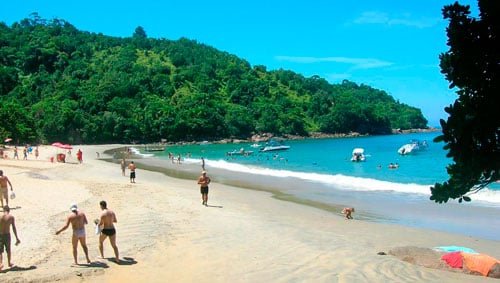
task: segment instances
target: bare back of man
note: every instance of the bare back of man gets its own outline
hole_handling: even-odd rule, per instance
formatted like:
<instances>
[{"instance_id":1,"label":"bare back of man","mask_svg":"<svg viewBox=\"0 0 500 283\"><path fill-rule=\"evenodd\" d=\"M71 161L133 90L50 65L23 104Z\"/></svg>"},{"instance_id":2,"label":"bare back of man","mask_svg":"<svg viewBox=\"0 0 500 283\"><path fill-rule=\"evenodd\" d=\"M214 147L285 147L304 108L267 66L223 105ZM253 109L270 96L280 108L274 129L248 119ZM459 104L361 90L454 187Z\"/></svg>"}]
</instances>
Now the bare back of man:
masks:
<instances>
[{"instance_id":1,"label":"bare back of man","mask_svg":"<svg viewBox=\"0 0 500 283\"><path fill-rule=\"evenodd\" d=\"M77 247L79 241L81 246L84 251L86 257L87 263L91 263L88 254L88 248L86 244L86 239L85 226L88 222L86 216L83 212L77 211L75 205L75 209L72 208L72 212L67 218L66 224L61 229L56 232L56 236L57 235L68 228L71 223L73 232L72 239L72 246L73 250L74 264L78 265L77 256Z\"/></svg>"},{"instance_id":2,"label":"bare back of man","mask_svg":"<svg viewBox=\"0 0 500 283\"><path fill-rule=\"evenodd\" d=\"M104 258L103 249L103 244L105 239L109 237L111 245L114 251L115 257L116 262L119 262L119 253L118 248L116 244L116 230L114 225L117 221L116 215L112 210L108 209L105 201L101 201L100 206L102 210L99 225L101 229L101 233L99 239L99 247L100 253L102 258Z\"/></svg>"}]
</instances>

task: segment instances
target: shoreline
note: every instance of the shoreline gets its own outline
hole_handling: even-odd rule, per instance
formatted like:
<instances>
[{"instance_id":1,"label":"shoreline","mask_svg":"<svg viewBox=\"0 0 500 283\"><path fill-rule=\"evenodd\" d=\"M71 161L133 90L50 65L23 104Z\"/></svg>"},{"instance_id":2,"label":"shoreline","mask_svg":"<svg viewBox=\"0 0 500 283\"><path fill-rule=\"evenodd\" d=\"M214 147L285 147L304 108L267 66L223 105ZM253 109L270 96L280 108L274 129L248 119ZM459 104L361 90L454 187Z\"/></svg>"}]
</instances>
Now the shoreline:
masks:
<instances>
[{"instance_id":1,"label":"shoreline","mask_svg":"<svg viewBox=\"0 0 500 283\"><path fill-rule=\"evenodd\" d=\"M294 177L279 177L249 174L242 172L212 167L208 163L205 168L214 182L238 188L271 193L273 198L321 209L338 216L343 207L356 207L356 219L372 222L401 225L409 227L427 229L464 235L499 241L500 237L499 230L495 227L500 227L500 220L494 217L499 211L498 207L467 205L455 203L438 204L428 200L426 196L412 196L401 193L396 196L392 193L364 192L360 191L336 190L326 184L309 181ZM201 164L183 162L179 165L157 157L147 157L135 156L141 158L133 159L138 168L162 173L170 177L188 180L197 180L201 171ZM456 218L455 215L463 215L470 223L464 223ZM326 198L323 192L334 195ZM119 160L106 160L118 164ZM490 222L485 223L484 217Z\"/></svg>"},{"instance_id":2,"label":"shoreline","mask_svg":"<svg viewBox=\"0 0 500 283\"><path fill-rule=\"evenodd\" d=\"M417 266L388 255L376 255L381 251L388 252L395 247L416 246L430 248L443 245L461 245L500 258L500 242L456 234L360 220L357 210L353 220L347 221L340 214L273 198L272 193L239 188L221 183L218 177L214 177L210 190L209 207L202 206L197 181L169 177L162 173L139 169L136 184L129 184L128 176L122 176L119 165L104 160L113 157L103 153L106 149L119 148L127 145L103 145L99 146L74 146L83 150L83 164L77 164L75 156L68 157L68 163L51 163L48 158L57 152L49 146L41 147L41 160L0 160L0 166L13 184L17 196L12 205L21 244L13 248L13 260L17 268L0 271L0 281L5 282L167 282L339 282L471 282L492 282L490 278ZM91 220L101 213L98 204L103 198L117 215L117 242L123 263L116 264L107 259L95 259L98 253L97 238L91 225L87 225L87 241L92 265L71 267L71 232L67 231L56 237L53 232L63 225L71 203L76 202ZM112 257L112 252L109 243L105 242L104 251L106 257ZM194 164L192 170L196 177L199 173L200 165ZM82 249L78 247L79 260L83 261ZM190 167L178 174L189 174ZM208 174L216 174L212 167ZM100 153L101 159L96 158L96 152Z\"/></svg>"}]
</instances>

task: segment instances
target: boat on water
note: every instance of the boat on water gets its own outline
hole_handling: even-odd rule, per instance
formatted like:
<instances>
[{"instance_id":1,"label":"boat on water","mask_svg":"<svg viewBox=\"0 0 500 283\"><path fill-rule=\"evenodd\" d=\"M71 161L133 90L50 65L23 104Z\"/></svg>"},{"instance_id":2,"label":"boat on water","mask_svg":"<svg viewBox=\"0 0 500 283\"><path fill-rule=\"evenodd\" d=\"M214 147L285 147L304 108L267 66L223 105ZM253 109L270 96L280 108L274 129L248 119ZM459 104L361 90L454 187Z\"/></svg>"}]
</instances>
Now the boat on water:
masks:
<instances>
[{"instance_id":1,"label":"boat on water","mask_svg":"<svg viewBox=\"0 0 500 283\"><path fill-rule=\"evenodd\" d=\"M278 151L286 150L290 149L290 146L288 146L276 141L271 141L267 143L265 143L267 144L260 149L261 152Z\"/></svg>"},{"instance_id":2,"label":"boat on water","mask_svg":"<svg viewBox=\"0 0 500 283\"><path fill-rule=\"evenodd\" d=\"M247 156L253 154L253 151L248 151L243 149L245 148L241 148L238 150L234 150L226 153L226 155L231 156Z\"/></svg>"},{"instance_id":3,"label":"boat on water","mask_svg":"<svg viewBox=\"0 0 500 283\"><path fill-rule=\"evenodd\" d=\"M164 152L166 147L162 145L144 145L144 150L147 152Z\"/></svg>"},{"instance_id":4,"label":"boat on water","mask_svg":"<svg viewBox=\"0 0 500 283\"><path fill-rule=\"evenodd\" d=\"M253 148L260 148L261 146L261 145L257 143L253 143L255 144L249 145Z\"/></svg>"},{"instance_id":5,"label":"boat on water","mask_svg":"<svg viewBox=\"0 0 500 283\"><path fill-rule=\"evenodd\" d=\"M354 162L361 162L365 161L366 158L364 154L364 149L362 148L354 148L352 154L351 161Z\"/></svg>"},{"instance_id":6,"label":"boat on water","mask_svg":"<svg viewBox=\"0 0 500 283\"><path fill-rule=\"evenodd\" d=\"M427 147L427 142L425 141L412 140L411 142L402 146L398 149L398 153L402 155L406 155L411 154L415 152L419 151Z\"/></svg>"}]
</instances>

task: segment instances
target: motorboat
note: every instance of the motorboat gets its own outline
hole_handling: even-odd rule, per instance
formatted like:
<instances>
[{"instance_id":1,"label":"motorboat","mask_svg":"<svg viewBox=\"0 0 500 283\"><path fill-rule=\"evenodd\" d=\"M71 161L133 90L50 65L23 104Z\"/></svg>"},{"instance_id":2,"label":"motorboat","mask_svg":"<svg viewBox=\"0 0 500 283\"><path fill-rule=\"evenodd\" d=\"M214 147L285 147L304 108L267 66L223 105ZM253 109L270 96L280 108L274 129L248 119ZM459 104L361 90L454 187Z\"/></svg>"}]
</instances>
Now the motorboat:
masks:
<instances>
[{"instance_id":1,"label":"motorboat","mask_svg":"<svg viewBox=\"0 0 500 283\"><path fill-rule=\"evenodd\" d=\"M226 153L226 155L231 156L247 156L253 154L253 151L248 151L243 149L245 148L242 148L238 150L234 150Z\"/></svg>"},{"instance_id":2,"label":"motorboat","mask_svg":"<svg viewBox=\"0 0 500 283\"><path fill-rule=\"evenodd\" d=\"M364 149L362 148L355 148L352 153L351 161L354 162L360 162L365 161Z\"/></svg>"},{"instance_id":3,"label":"motorboat","mask_svg":"<svg viewBox=\"0 0 500 283\"><path fill-rule=\"evenodd\" d=\"M261 146L261 145L257 143L253 143L255 144L249 145L253 148L260 148Z\"/></svg>"},{"instance_id":4,"label":"motorboat","mask_svg":"<svg viewBox=\"0 0 500 283\"><path fill-rule=\"evenodd\" d=\"M424 141L412 140L411 142L402 146L398 149L398 153L402 155L407 155L421 150L427 147L428 146L426 141Z\"/></svg>"},{"instance_id":5,"label":"motorboat","mask_svg":"<svg viewBox=\"0 0 500 283\"><path fill-rule=\"evenodd\" d=\"M269 141L265 146L260 149L261 152L278 151L286 150L290 149L290 146L284 145L281 143L274 141Z\"/></svg>"}]
</instances>

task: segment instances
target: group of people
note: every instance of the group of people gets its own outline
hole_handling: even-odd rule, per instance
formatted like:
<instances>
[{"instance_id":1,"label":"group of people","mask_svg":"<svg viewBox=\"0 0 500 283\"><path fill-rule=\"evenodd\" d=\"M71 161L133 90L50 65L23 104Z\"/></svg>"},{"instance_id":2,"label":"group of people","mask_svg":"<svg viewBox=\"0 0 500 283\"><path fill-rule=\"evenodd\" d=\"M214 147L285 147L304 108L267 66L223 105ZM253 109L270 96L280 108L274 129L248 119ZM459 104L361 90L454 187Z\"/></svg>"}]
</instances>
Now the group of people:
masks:
<instances>
[{"instance_id":1,"label":"group of people","mask_svg":"<svg viewBox=\"0 0 500 283\"><path fill-rule=\"evenodd\" d=\"M72 237L72 241L74 264L78 266L77 251L78 242L79 242L85 254L86 259L89 264L91 263L88 253L88 248L86 242L86 235L85 226L88 222L85 213L79 210L76 204L70 206L71 213L67 217L65 225L54 233L58 235L65 230L71 225L73 232ZM109 236L110 243L114 251L116 263L120 262L118 248L116 244L116 230L113 224L117 222L116 214L112 210L108 209L106 201L101 201L99 204L102 211L100 218L95 220L94 223L98 226L96 231L99 235L99 247L100 257L104 259L104 252L103 243Z\"/></svg>"},{"instance_id":2,"label":"group of people","mask_svg":"<svg viewBox=\"0 0 500 283\"><path fill-rule=\"evenodd\" d=\"M78 266L77 247L79 242L85 254L87 263L91 263L88 252L88 248L86 242L86 235L85 226L88 222L85 213L79 210L76 204L70 206L71 213L67 218L65 225L54 233L58 235L65 230L71 225L73 232L72 237L72 241L74 264ZM100 257L104 259L104 252L103 243L108 237L115 254L115 262L120 263L118 248L116 244L116 230L113 224L117 222L115 213L107 207L106 201L101 201L100 205L102 212L99 219L94 220L97 227L97 232L99 232L99 247ZM3 214L0 218L0 270L4 268L3 261L3 256L4 250L7 254L7 262L9 267L13 267L11 249L12 244L10 231L11 229L16 239L15 245L19 245L21 241L18 236L14 216L10 214L10 207L7 205L3 206Z\"/></svg>"},{"instance_id":3,"label":"group of people","mask_svg":"<svg viewBox=\"0 0 500 283\"><path fill-rule=\"evenodd\" d=\"M34 147L26 145L23 149L23 160L28 160L28 155L33 153L34 152L35 158L38 159L39 155L39 151L38 147L35 147L34 151L33 148ZM12 158L15 159L19 160L19 155L17 146L14 146L13 150L13 154ZM0 158L7 159L8 157L8 155L4 153L4 148L0 148Z\"/></svg>"}]
</instances>

